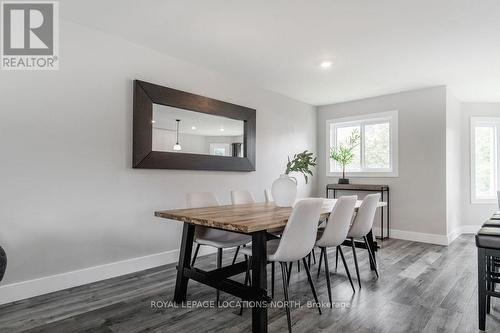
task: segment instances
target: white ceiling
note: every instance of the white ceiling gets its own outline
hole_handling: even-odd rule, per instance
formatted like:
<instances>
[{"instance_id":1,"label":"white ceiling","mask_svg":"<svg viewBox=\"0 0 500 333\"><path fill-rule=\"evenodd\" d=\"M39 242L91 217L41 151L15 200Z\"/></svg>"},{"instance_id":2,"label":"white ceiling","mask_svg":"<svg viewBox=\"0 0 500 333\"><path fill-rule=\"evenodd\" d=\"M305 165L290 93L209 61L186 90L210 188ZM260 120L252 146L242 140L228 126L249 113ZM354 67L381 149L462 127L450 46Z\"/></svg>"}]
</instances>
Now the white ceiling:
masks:
<instances>
[{"instance_id":1,"label":"white ceiling","mask_svg":"<svg viewBox=\"0 0 500 333\"><path fill-rule=\"evenodd\" d=\"M179 133L184 133L193 135L214 136L242 136L244 133L244 121L217 116L191 111L181 109L157 104L153 104L153 113L154 127L172 131L176 131L176 119L182 120L179 124Z\"/></svg>"},{"instance_id":2,"label":"white ceiling","mask_svg":"<svg viewBox=\"0 0 500 333\"><path fill-rule=\"evenodd\" d=\"M156 0L139 1L135 0L62 0L60 12L63 18L108 32L239 79L311 104L319 105L446 83L461 101L500 101L500 0L343 0L258 0L246 1L224 0L180 0L176 1ZM327 58L335 63L330 70L319 69L319 63Z\"/></svg>"}]
</instances>

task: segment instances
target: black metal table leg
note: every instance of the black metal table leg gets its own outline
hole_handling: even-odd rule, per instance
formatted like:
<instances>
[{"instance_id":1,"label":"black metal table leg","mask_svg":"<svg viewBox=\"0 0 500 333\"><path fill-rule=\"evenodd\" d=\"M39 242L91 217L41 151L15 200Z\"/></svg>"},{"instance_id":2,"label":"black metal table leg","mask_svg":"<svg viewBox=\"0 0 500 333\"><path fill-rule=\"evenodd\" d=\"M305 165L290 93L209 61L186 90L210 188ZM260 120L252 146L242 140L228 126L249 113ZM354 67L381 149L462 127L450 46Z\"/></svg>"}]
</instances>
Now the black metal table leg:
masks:
<instances>
[{"instance_id":1,"label":"black metal table leg","mask_svg":"<svg viewBox=\"0 0 500 333\"><path fill-rule=\"evenodd\" d=\"M376 260L376 255L375 246L373 238L373 232L374 231L370 230L366 237L367 238L367 242L371 249L373 254L373 264L370 260L370 267L372 271L375 270Z\"/></svg>"},{"instance_id":2,"label":"black metal table leg","mask_svg":"<svg viewBox=\"0 0 500 333\"><path fill-rule=\"evenodd\" d=\"M381 207L381 239L383 242L384 238L384 207ZM381 193L381 200L383 203L384 199L384 192L383 190L379 193Z\"/></svg>"},{"instance_id":3,"label":"black metal table leg","mask_svg":"<svg viewBox=\"0 0 500 333\"><path fill-rule=\"evenodd\" d=\"M479 326L479 330L485 330L486 314L486 257L484 248L478 248L478 312Z\"/></svg>"},{"instance_id":4,"label":"black metal table leg","mask_svg":"<svg viewBox=\"0 0 500 333\"><path fill-rule=\"evenodd\" d=\"M267 247L266 249L267 237L265 230L252 234L252 279L253 283L252 286L256 292L262 296L267 297L267 271L266 267L267 263ZM257 303L252 309L252 332L257 333L267 333L268 320L267 315L267 305Z\"/></svg>"},{"instance_id":5,"label":"black metal table leg","mask_svg":"<svg viewBox=\"0 0 500 333\"><path fill-rule=\"evenodd\" d=\"M193 243L194 238L195 226L184 222L182 237L181 245L177 270L176 287L175 285L174 301L177 303L181 303L186 300L187 287L189 279L184 276L184 268L189 268L191 259Z\"/></svg>"}]
</instances>

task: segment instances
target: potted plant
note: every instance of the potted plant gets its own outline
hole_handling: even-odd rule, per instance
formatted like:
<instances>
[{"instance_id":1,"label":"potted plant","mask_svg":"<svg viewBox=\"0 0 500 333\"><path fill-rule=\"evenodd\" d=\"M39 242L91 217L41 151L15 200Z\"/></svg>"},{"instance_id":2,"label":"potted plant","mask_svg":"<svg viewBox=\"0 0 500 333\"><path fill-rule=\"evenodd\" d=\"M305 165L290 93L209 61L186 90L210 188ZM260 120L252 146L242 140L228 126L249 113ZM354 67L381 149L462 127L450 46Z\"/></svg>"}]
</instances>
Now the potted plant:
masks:
<instances>
[{"instance_id":1,"label":"potted plant","mask_svg":"<svg viewBox=\"0 0 500 333\"><path fill-rule=\"evenodd\" d=\"M295 177L291 177L288 175L292 172L298 172L303 174L307 185L308 180L308 176L312 176L313 174L311 169L316 165L316 157L311 153L306 150L305 151L294 155L291 161L289 156L285 172L286 173L280 175L278 179L274 181L271 190L276 206L281 207L291 207L295 202L297 191L297 181Z\"/></svg>"},{"instance_id":2,"label":"potted plant","mask_svg":"<svg viewBox=\"0 0 500 333\"><path fill-rule=\"evenodd\" d=\"M346 178L345 173L346 166L353 162L354 156L354 149L359 145L360 141L360 136L359 131L356 129L351 132L350 137L343 143L341 143L336 146L330 148L330 158L334 160L340 164L342 168L342 178L339 179L338 184L349 184L349 179Z\"/></svg>"}]
</instances>

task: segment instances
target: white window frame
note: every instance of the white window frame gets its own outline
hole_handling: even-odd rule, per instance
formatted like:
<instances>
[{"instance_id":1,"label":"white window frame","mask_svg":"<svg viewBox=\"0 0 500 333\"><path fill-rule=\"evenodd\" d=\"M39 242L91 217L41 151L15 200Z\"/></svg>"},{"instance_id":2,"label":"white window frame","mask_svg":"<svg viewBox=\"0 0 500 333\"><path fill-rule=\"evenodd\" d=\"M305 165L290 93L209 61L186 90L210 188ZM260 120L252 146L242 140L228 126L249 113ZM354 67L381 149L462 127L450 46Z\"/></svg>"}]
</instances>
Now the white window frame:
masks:
<instances>
[{"instance_id":1,"label":"white window frame","mask_svg":"<svg viewBox=\"0 0 500 333\"><path fill-rule=\"evenodd\" d=\"M470 173L471 181L471 189L470 191L472 204L496 204L498 201L496 191L500 190L500 165L499 161L500 151L500 117L470 117L470 165L471 175ZM495 139L495 168L496 172L494 182L496 186L494 196L485 198L476 196L476 183L475 178L476 171L475 164L475 128L479 125L484 125L494 127L496 132Z\"/></svg>"},{"instance_id":2,"label":"white window frame","mask_svg":"<svg viewBox=\"0 0 500 333\"><path fill-rule=\"evenodd\" d=\"M359 171L346 171L347 177L355 178L358 177L371 177L375 178L388 177L398 177L398 111L390 111L386 112L376 113L350 117L337 118L326 120L326 162L326 177L341 177L343 172L331 172L331 164L336 162L330 158L330 147L336 145L336 135L332 136L331 129L332 125L336 128L355 125L360 125L362 129L360 134L364 136L364 126L368 124L379 123L382 121L388 121L390 128L390 156L392 168L386 169L367 169L363 168ZM361 164L363 167L364 161L364 140L362 139L360 144L361 154Z\"/></svg>"}]
</instances>

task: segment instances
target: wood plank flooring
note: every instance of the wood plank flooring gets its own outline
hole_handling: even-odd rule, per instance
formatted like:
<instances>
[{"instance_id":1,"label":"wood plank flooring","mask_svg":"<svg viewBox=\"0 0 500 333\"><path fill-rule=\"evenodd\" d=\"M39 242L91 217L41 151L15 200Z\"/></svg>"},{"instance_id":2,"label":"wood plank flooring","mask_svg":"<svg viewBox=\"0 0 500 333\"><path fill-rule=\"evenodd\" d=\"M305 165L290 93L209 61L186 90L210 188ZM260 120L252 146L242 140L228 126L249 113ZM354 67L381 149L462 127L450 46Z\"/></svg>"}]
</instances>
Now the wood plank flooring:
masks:
<instances>
[{"instance_id":1,"label":"wood plank flooring","mask_svg":"<svg viewBox=\"0 0 500 333\"><path fill-rule=\"evenodd\" d=\"M315 309L305 306L312 298L304 268L298 273L295 266L291 277L290 296L291 301L300 301L302 306L292 309L293 332L477 332L477 305L476 250L472 236L461 236L448 247L392 239L383 242L378 255L380 277L377 281L374 273L370 273L367 252L358 250L361 271L362 289L353 294L341 263L335 273L334 251L329 254L332 282L333 299L338 307L330 309L324 308L321 317ZM249 332L251 328L251 311L247 308L240 317L238 308L152 308L151 301L170 301L173 297L175 278L175 265L171 264L153 269L0 306L0 332L224 332ZM188 301L215 301L215 290L190 280L188 291ZM287 328L284 309L272 307L269 311L269 332L285 332ZM492 313L487 317L487 332L500 332L500 301L493 299ZM312 274L322 302L327 303L326 279L323 271L317 280L316 275L317 265L312 265ZM196 266L208 269L215 266L215 255L198 258ZM281 276L278 264L276 271L276 301L283 300ZM356 275L350 250L346 247L344 252L352 274ZM232 296L222 293L221 301L239 301ZM224 255L224 264L229 264L233 254L230 250Z\"/></svg>"}]
</instances>

